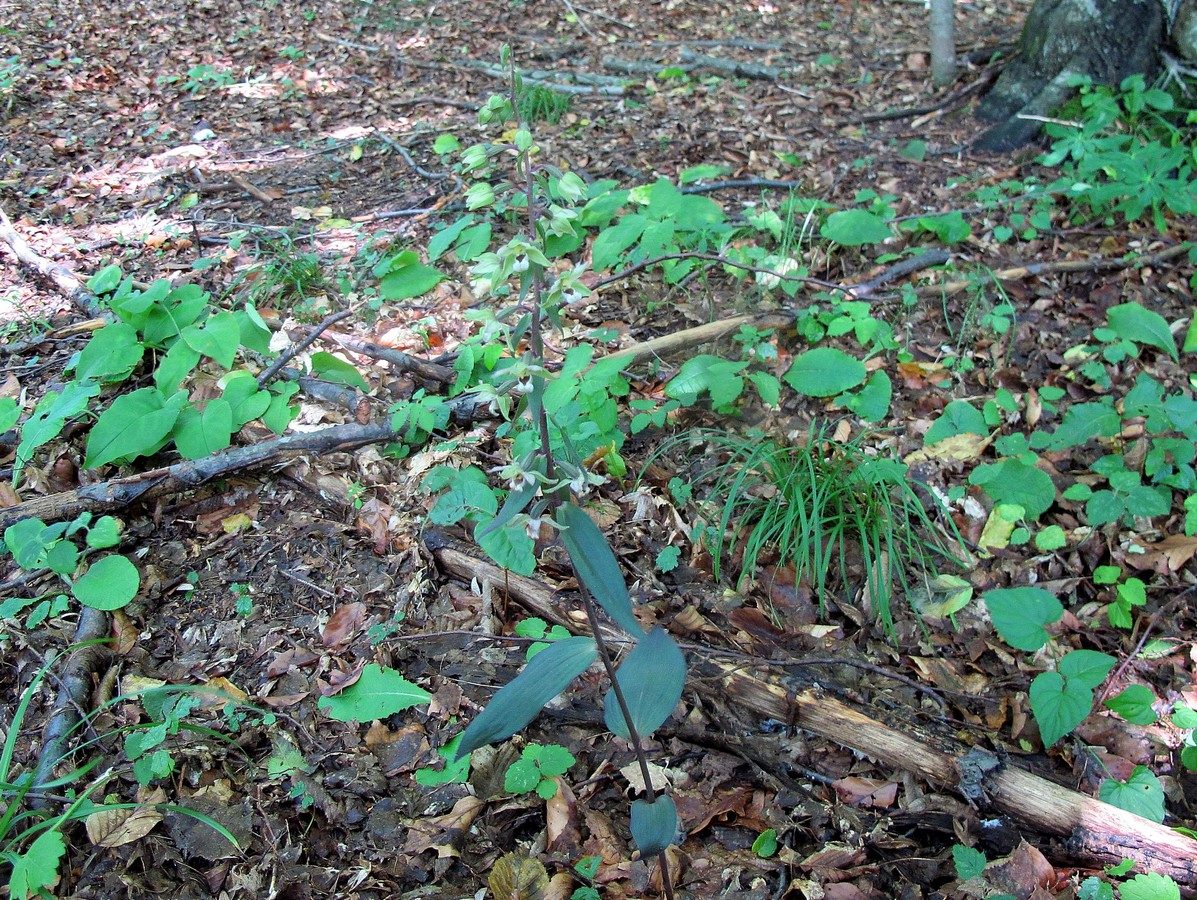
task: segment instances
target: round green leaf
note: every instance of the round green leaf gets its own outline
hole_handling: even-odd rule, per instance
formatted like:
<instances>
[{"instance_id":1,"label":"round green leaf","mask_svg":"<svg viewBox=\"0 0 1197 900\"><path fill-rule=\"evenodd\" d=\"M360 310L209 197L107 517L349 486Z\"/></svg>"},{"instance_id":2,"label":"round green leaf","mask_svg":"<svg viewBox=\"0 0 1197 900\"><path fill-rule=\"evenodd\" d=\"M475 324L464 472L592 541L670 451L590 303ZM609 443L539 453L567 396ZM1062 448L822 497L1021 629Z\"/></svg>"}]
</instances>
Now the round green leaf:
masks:
<instances>
[{"instance_id":1,"label":"round green leaf","mask_svg":"<svg viewBox=\"0 0 1197 900\"><path fill-rule=\"evenodd\" d=\"M91 565L85 574L75 581L72 587L72 594L84 605L99 610L110 611L125 607L136 595L140 585L140 578L136 566L124 556L114 554L102 558Z\"/></svg>"},{"instance_id":2,"label":"round green leaf","mask_svg":"<svg viewBox=\"0 0 1197 900\"><path fill-rule=\"evenodd\" d=\"M651 803L641 800L634 801L631 806L630 828L633 838L642 858L653 856L663 851L674 842L677 835L678 820L676 808L670 796L660 795Z\"/></svg>"},{"instance_id":3,"label":"round green leaf","mask_svg":"<svg viewBox=\"0 0 1197 900\"><path fill-rule=\"evenodd\" d=\"M1063 607L1058 599L1048 591L1037 587L1021 587L1008 589L996 589L985 592L983 598L995 627L1003 639L1012 646L1020 650L1033 651L1040 649L1050 638L1043 626L1058 621L1063 613Z\"/></svg>"},{"instance_id":4,"label":"round green leaf","mask_svg":"<svg viewBox=\"0 0 1197 900\"><path fill-rule=\"evenodd\" d=\"M845 246L857 246L882 242L892 236L891 229L883 219L864 210L853 209L832 213L821 228L821 235L826 239Z\"/></svg>"},{"instance_id":5,"label":"round green leaf","mask_svg":"<svg viewBox=\"0 0 1197 900\"><path fill-rule=\"evenodd\" d=\"M783 378L797 392L816 397L831 397L858 385L865 380L867 373L865 365L859 360L836 348L825 347L808 350L799 356Z\"/></svg>"}]
</instances>

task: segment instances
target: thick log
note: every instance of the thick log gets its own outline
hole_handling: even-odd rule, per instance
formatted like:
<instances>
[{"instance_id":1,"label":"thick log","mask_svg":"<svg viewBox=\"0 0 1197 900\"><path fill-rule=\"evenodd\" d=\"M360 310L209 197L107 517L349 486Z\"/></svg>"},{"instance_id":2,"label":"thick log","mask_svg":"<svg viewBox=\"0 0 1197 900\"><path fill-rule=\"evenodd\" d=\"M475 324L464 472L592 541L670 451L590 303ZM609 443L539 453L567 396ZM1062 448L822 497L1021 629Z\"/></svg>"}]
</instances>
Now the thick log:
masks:
<instances>
[{"instance_id":1,"label":"thick log","mask_svg":"<svg viewBox=\"0 0 1197 900\"><path fill-rule=\"evenodd\" d=\"M1189 892L1197 891L1197 842L1169 828L1070 789L1020 768L1001 756L945 739L913 736L876 720L871 715L814 687L792 687L779 675L761 675L770 665L762 659L757 674L716 658L692 658L701 654L689 646L695 689L716 694L716 699L756 713L759 717L785 722L866 755L886 766L915 773L937 784L956 789L979 809L999 812L1041 833L1063 838L1067 853L1099 865L1116 864L1125 858L1135 861L1138 870L1168 875ZM563 613L572 598L534 579L513 575L478 557L471 547L432 529L425 534L425 543L445 572L464 580L483 579L537 616L584 632L586 619ZM622 632L604 629L604 637L627 642Z\"/></svg>"}]
</instances>

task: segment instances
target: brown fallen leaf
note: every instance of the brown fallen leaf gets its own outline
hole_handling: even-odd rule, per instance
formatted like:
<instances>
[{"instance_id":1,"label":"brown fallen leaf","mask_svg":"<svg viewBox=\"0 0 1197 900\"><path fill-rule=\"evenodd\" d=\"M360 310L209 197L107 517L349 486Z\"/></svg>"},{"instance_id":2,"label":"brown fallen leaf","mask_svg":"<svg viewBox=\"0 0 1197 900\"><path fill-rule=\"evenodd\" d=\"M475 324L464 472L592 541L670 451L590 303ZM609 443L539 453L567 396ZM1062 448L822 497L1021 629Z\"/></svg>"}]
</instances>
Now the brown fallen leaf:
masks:
<instances>
[{"instance_id":1,"label":"brown fallen leaf","mask_svg":"<svg viewBox=\"0 0 1197 900\"><path fill-rule=\"evenodd\" d=\"M544 866L539 860L516 853L508 853L498 859L493 865L487 882L491 892L496 900L542 900L549 885L549 876Z\"/></svg>"},{"instance_id":2,"label":"brown fallen leaf","mask_svg":"<svg viewBox=\"0 0 1197 900\"><path fill-rule=\"evenodd\" d=\"M1197 552L1197 536L1170 535L1159 542L1144 545L1147 552L1140 554L1126 554L1126 563L1136 569L1153 571L1159 574L1164 575L1176 573L1190 561Z\"/></svg>"},{"instance_id":3,"label":"brown fallen leaf","mask_svg":"<svg viewBox=\"0 0 1197 900\"><path fill-rule=\"evenodd\" d=\"M111 849L135 842L146 836L163 818L156 805L166 802L165 789L157 788L143 799L134 809L104 809L85 818L85 826L89 839L94 845Z\"/></svg>"},{"instance_id":4,"label":"brown fallen leaf","mask_svg":"<svg viewBox=\"0 0 1197 900\"><path fill-rule=\"evenodd\" d=\"M367 609L364 603L358 602L352 602L343 605L334 610L320 635L324 646L331 649L343 647L361 628L367 616Z\"/></svg>"}]
</instances>

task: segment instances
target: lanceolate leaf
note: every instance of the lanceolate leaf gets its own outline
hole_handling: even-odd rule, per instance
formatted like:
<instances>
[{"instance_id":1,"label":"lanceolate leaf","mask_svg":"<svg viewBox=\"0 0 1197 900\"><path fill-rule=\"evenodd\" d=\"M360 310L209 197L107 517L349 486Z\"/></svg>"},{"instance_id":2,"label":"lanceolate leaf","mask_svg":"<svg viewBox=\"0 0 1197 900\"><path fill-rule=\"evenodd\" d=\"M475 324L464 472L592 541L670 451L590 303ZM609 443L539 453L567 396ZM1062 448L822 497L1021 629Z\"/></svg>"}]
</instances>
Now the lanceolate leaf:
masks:
<instances>
[{"instance_id":1,"label":"lanceolate leaf","mask_svg":"<svg viewBox=\"0 0 1197 900\"><path fill-rule=\"evenodd\" d=\"M548 702L564 691L573 680L590 666L598 655L594 639L587 637L572 637L551 644L535 656L513 680L497 692L485 709L472 721L463 734L454 761L484 745L506 739L526 726Z\"/></svg>"},{"instance_id":2,"label":"lanceolate leaf","mask_svg":"<svg viewBox=\"0 0 1197 900\"><path fill-rule=\"evenodd\" d=\"M646 737L658 728L671 714L680 699L686 675L685 659L679 647L662 628L656 626L633 650L619 667L616 677L629 708L633 724L641 737ZM610 730L626 739L630 739L630 733L612 688L605 697L605 721Z\"/></svg>"},{"instance_id":3,"label":"lanceolate leaf","mask_svg":"<svg viewBox=\"0 0 1197 900\"><path fill-rule=\"evenodd\" d=\"M641 800L633 801L631 806L630 829L635 843L643 858L653 856L663 851L674 842L677 831L677 813L675 805L669 796L660 795L651 804Z\"/></svg>"},{"instance_id":4,"label":"lanceolate leaf","mask_svg":"<svg viewBox=\"0 0 1197 900\"><path fill-rule=\"evenodd\" d=\"M404 678L398 671L371 663L364 668L358 680L340 693L320 698L317 707L328 710L330 716L339 721L368 721L383 718L414 706L426 703L433 697L429 692Z\"/></svg>"},{"instance_id":5,"label":"lanceolate leaf","mask_svg":"<svg viewBox=\"0 0 1197 900\"><path fill-rule=\"evenodd\" d=\"M624 580L613 552L605 538L588 515L573 503L565 503L557 510L556 519L564 528L562 539L584 585L603 609L622 628L637 638L645 634L633 615L631 600Z\"/></svg>"}]
</instances>

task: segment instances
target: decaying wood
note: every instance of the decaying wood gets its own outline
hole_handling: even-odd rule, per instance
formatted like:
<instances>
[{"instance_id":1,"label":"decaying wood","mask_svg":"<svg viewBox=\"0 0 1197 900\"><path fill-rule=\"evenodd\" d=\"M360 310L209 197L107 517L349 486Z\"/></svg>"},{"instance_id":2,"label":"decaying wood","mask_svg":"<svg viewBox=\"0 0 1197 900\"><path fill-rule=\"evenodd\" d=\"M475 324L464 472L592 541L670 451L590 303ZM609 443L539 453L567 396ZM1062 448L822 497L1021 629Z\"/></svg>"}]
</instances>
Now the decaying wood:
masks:
<instances>
[{"instance_id":1,"label":"decaying wood","mask_svg":"<svg viewBox=\"0 0 1197 900\"><path fill-rule=\"evenodd\" d=\"M1060 785L1021 768L1001 756L942 738L932 742L922 735L916 737L876 720L868 713L813 687L794 687L777 674L768 673L769 661L762 660L755 673L714 657L691 659L695 690L714 692L720 701L769 719L785 722L866 755L885 766L915 773L937 784L953 788L981 810L999 812L1035 830L1061 838L1066 854L1098 864L1116 864L1125 858L1135 861L1138 870L1168 875L1188 890L1197 890L1197 841L1166 827ZM473 553L470 547L434 530L425 533L425 544L444 571L460 579L490 582L492 590L505 594L535 615L578 631L586 631L585 615L562 615L571 598L534 579L509 574ZM625 634L604 628L604 637L626 642Z\"/></svg>"},{"instance_id":2,"label":"decaying wood","mask_svg":"<svg viewBox=\"0 0 1197 900\"><path fill-rule=\"evenodd\" d=\"M426 381L442 384L451 383L457 374L449 367L415 357L409 354L350 336L333 330L329 330L323 335L324 339L334 341L344 349L386 362L391 366L392 371L411 373Z\"/></svg>"},{"instance_id":3,"label":"decaying wood","mask_svg":"<svg viewBox=\"0 0 1197 900\"><path fill-rule=\"evenodd\" d=\"M254 468L281 463L300 453L331 453L394 439L397 435L388 422L367 425L349 424L332 426L316 431L291 434L243 447L239 447L201 459L182 462L130 476L84 486L74 490L33 498L15 506L0 510L0 531L21 519L35 516L47 522L71 518L84 511L101 512L125 507L134 502L147 501L188 490L215 478Z\"/></svg>"},{"instance_id":4,"label":"decaying wood","mask_svg":"<svg viewBox=\"0 0 1197 900\"><path fill-rule=\"evenodd\" d=\"M94 675L109 657L109 649L101 641L108 637L110 625L108 613L89 607L82 607L74 638L73 645L81 645L71 655L62 671L57 675L58 689L53 710L43 729L41 747L33 779L34 790L52 779L54 771L66 755L71 736L85 712L89 710ZM50 805L48 799L34 795L29 802L36 808L44 808Z\"/></svg>"},{"instance_id":5,"label":"decaying wood","mask_svg":"<svg viewBox=\"0 0 1197 900\"><path fill-rule=\"evenodd\" d=\"M100 316L102 312L97 299L83 284L70 269L37 253L15 229L4 210L0 208L0 243L6 246L20 263L32 269L53 283L58 291L91 316Z\"/></svg>"}]
</instances>

